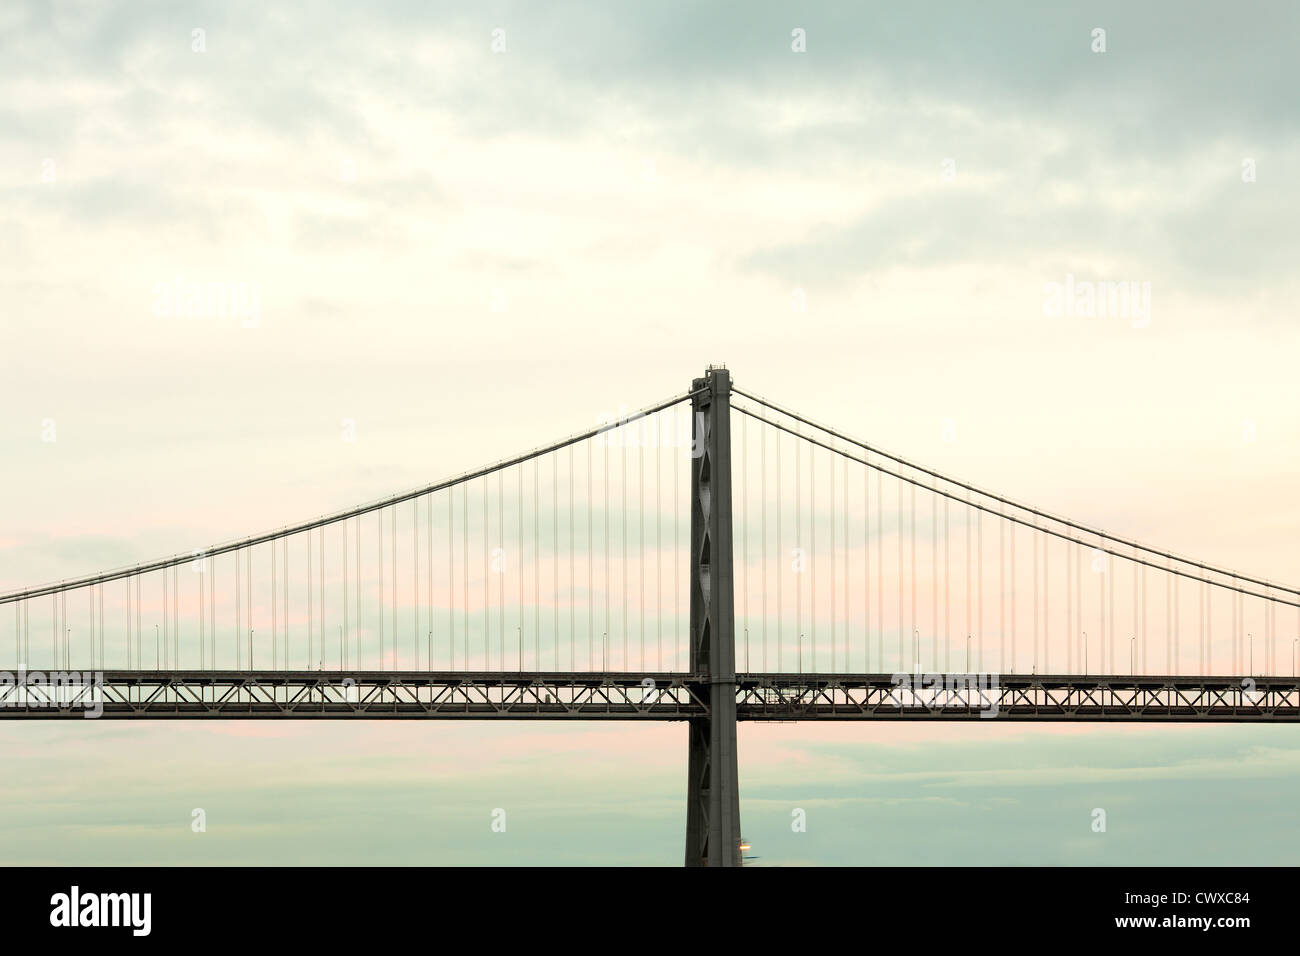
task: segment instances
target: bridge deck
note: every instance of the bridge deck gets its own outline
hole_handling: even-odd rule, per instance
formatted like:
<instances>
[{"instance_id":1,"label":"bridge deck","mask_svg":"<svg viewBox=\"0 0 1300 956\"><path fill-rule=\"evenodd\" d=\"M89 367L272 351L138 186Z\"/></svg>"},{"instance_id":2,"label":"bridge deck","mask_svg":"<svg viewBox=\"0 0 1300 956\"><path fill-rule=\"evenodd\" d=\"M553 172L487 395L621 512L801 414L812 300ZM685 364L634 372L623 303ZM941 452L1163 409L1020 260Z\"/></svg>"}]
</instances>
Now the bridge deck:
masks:
<instances>
[{"instance_id":1,"label":"bridge deck","mask_svg":"<svg viewBox=\"0 0 1300 956\"><path fill-rule=\"evenodd\" d=\"M682 720L709 715L708 683L701 677L684 673L395 671L133 671L49 672L0 676L0 718L53 719L383 719ZM1253 722L1300 721L1300 680L1279 677L1079 675L935 675L746 673L736 677L737 718L750 721L829 720L968 720Z\"/></svg>"}]
</instances>

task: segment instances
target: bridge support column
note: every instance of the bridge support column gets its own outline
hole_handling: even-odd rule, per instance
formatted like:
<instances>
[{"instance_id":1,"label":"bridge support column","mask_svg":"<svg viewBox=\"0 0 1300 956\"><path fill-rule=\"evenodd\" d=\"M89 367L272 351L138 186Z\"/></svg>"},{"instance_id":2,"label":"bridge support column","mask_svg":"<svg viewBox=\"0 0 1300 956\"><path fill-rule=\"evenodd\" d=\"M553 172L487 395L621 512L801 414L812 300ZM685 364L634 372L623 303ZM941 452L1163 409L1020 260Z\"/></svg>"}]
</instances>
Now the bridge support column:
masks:
<instances>
[{"instance_id":1,"label":"bridge support column","mask_svg":"<svg viewBox=\"0 0 1300 956\"><path fill-rule=\"evenodd\" d=\"M730 378L728 370L709 368L704 378L693 381L693 428L690 603L691 669L710 705L709 717L689 719L688 799L685 862L687 866L741 866L737 752L734 597L730 433Z\"/></svg>"}]
</instances>

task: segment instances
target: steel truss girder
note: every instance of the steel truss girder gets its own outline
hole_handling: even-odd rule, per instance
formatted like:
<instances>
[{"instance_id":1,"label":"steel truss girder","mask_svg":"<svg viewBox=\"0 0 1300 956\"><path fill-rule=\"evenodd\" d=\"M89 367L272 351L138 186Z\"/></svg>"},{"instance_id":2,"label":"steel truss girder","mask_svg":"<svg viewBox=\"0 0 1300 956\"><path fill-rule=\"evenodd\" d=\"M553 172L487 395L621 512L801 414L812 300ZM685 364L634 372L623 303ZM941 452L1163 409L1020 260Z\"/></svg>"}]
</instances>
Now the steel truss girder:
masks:
<instances>
[{"instance_id":1,"label":"steel truss girder","mask_svg":"<svg viewBox=\"0 0 1300 956\"><path fill-rule=\"evenodd\" d=\"M168 719L173 718L299 718L596 719L682 720L709 714L708 691L681 673L640 674L576 672L504 672L150 671L106 671L98 685L57 689L42 683L0 684L0 718L87 718L98 708L104 718Z\"/></svg>"},{"instance_id":2,"label":"steel truss girder","mask_svg":"<svg viewBox=\"0 0 1300 956\"><path fill-rule=\"evenodd\" d=\"M897 675L742 674L737 677L737 719L742 720L964 720L1230 722L1300 721L1300 679L1272 677L1218 677L1022 675L916 675L900 681Z\"/></svg>"},{"instance_id":3,"label":"steel truss girder","mask_svg":"<svg viewBox=\"0 0 1300 956\"><path fill-rule=\"evenodd\" d=\"M596 672L105 671L98 686L53 687L47 683L0 683L0 718L85 718L94 703L101 702L104 719L239 718L346 718L686 720L711 717L714 685L705 674ZM753 673L736 675L736 717L743 721L835 720L964 720L1230 722L1300 721L1300 681L1295 678L1173 677L1010 675L982 682L983 675L953 675L943 688L920 681L900 687L894 675L832 675Z\"/></svg>"}]
</instances>

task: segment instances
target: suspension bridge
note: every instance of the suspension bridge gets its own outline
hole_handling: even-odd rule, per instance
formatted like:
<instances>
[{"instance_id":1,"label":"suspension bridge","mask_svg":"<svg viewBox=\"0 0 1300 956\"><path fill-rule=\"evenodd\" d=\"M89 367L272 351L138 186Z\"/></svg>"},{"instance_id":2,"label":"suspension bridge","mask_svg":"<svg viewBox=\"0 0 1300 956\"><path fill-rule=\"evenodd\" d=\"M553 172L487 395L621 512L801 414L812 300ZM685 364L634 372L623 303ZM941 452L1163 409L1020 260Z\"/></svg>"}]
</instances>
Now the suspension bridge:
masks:
<instances>
[{"instance_id":1,"label":"suspension bridge","mask_svg":"<svg viewBox=\"0 0 1300 956\"><path fill-rule=\"evenodd\" d=\"M1300 721L1300 590L1141 543L1010 500L881 450L734 385L729 370L712 366L685 393L518 456L360 507L167 558L0 595L13 608L12 645L0 637L0 719L398 719L679 720L688 724L687 865L741 865L736 726L738 720Z\"/></svg>"}]
</instances>

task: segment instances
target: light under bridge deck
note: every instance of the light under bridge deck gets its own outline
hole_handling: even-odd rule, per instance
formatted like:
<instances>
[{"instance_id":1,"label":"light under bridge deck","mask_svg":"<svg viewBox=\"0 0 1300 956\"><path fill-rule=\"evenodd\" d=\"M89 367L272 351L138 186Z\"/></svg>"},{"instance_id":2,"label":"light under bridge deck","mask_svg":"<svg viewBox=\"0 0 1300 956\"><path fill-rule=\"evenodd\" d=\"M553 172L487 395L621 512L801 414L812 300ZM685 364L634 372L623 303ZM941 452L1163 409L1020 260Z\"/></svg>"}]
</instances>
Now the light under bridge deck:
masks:
<instances>
[{"instance_id":1,"label":"light under bridge deck","mask_svg":"<svg viewBox=\"0 0 1300 956\"><path fill-rule=\"evenodd\" d=\"M0 719L296 719L396 719L677 720L710 716L708 676L669 672L287 671L121 670L90 673L35 672L0 682ZM735 677L737 719L751 721L833 720L973 720L1226 722L1300 721L1300 682L1297 678L1099 675L914 675L901 683L894 674L745 673Z\"/></svg>"}]
</instances>

